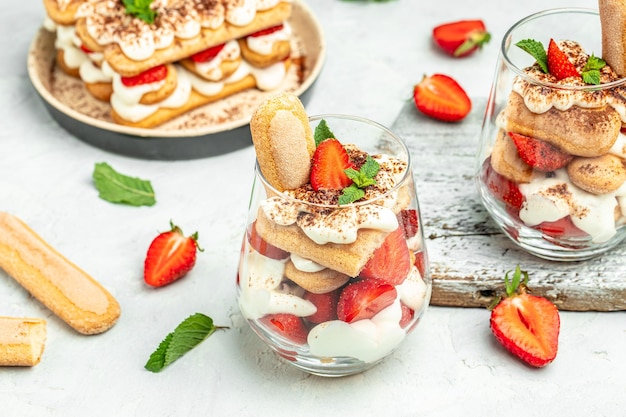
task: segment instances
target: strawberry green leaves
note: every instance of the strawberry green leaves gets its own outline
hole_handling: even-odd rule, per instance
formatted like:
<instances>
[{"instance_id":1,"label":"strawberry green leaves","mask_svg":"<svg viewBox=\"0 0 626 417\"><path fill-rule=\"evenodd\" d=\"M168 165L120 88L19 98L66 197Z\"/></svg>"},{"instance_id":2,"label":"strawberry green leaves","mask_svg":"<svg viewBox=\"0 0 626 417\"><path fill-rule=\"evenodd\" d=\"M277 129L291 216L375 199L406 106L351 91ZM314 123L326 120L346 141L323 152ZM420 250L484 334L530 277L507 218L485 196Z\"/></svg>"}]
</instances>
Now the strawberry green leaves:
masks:
<instances>
[{"instance_id":1,"label":"strawberry green leaves","mask_svg":"<svg viewBox=\"0 0 626 417\"><path fill-rule=\"evenodd\" d=\"M151 354L149 359L145 365L146 370L157 373L161 371L166 367L181 357L204 340L218 329L226 329L226 327L215 326L211 318L201 313L195 313L179 324L174 331L168 334L155 351Z\"/></svg>"},{"instance_id":2,"label":"strawberry green leaves","mask_svg":"<svg viewBox=\"0 0 626 417\"><path fill-rule=\"evenodd\" d=\"M99 193L99 197L109 202L137 206L151 206L156 203L155 194L150 181L124 175L117 172L109 165L104 163L96 163L92 176L95 185Z\"/></svg>"},{"instance_id":3,"label":"strawberry green leaves","mask_svg":"<svg viewBox=\"0 0 626 417\"><path fill-rule=\"evenodd\" d=\"M123 0L124 7L126 8L126 13L140 19L149 24L155 23L154 22L157 12L150 7L153 0Z\"/></svg>"}]
</instances>

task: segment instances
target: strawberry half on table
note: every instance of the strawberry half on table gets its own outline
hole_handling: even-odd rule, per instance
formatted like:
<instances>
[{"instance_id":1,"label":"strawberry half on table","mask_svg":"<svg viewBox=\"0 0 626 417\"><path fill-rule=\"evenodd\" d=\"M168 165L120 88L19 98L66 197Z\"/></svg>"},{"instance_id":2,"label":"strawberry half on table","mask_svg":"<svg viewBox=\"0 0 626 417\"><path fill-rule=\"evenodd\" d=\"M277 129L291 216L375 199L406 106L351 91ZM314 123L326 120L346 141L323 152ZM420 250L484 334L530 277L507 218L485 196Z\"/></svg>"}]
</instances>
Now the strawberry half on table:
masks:
<instances>
[{"instance_id":1,"label":"strawberry half on table","mask_svg":"<svg viewBox=\"0 0 626 417\"><path fill-rule=\"evenodd\" d=\"M471 20L461 20L442 24L437 26L433 29L432 36L435 43L438 47L446 53L454 57L464 57L470 55L490 41L491 36L482 20L476 19Z\"/></svg>"},{"instance_id":2,"label":"strawberry half on table","mask_svg":"<svg viewBox=\"0 0 626 417\"><path fill-rule=\"evenodd\" d=\"M458 82L449 76L442 74L436 74L429 76L424 76L420 83L414 86L413 95L414 102L418 110L427 116L441 121L450 122L455 122L464 119L471 112L472 104L470 98Z\"/></svg>"},{"instance_id":3,"label":"strawberry half on table","mask_svg":"<svg viewBox=\"0 0 626 417\"><path fill-rule=\"evenodd\" d=\"M501 299L496 301L496 305L491 309L490 327L497 340L510 352L528 364L534 367L542 367L547 365L555 359L558 349L558 340L560 329L560 318L558 310L554 304L546 298L529 294L527 290L528 273L517 266L510 281L509 276L510 271L505 274L505 285L506 295Z\"/></svg>"},{"instance_id":4,"label":"strawberry half on table","mask_svg":"<svg viewBox=\"0 0 626 417\"><path fill-rule=\"evenodd\" d=\"M144 281L149 285L155 287L161 287L171 283L185 276L195 266L197 250L202 251L197 242L198 236L197 232L189 236L185 236L179 227L170 222L170 230L159 234L152 242L148 250L144 264Z\"/></svg>"}]
</instances>

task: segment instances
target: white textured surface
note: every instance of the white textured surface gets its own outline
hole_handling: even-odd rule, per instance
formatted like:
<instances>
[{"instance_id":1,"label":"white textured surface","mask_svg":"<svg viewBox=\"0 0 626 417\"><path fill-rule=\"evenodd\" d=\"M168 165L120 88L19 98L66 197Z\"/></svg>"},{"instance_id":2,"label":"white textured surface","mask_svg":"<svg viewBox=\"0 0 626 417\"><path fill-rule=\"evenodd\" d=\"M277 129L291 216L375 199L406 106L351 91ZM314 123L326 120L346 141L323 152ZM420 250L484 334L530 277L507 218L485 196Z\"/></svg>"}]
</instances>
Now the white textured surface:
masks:
<instances>
[{"instance_id":1,"label":"white textured surface","mask_svg":"<svg viewBox=\"0 0 626 417\"><path fill-rule=\"evenodd\" d=\"M543 370L529 369L504 352L490 334L486 309L430 308L421 324L396 353L367 373L343 379L324 379L303 374L277 359L249 330L239 314L235 299L234 279L251 183L254 154L251 148L215 158L180 162L142 161L112 154L89 146L67 134L49 117L26 77L26 51L45 14L39 1L2 2L0 89L0 208L20 216L60 251L99 280L118 297L123 313L116 327L99 336L79 336L33 300L5 274L0 271L0 315L29 316L48 318L48 340L41 364L29 369L0 368L0 414L4 416L285 416L350 415L439 416L478 415L623 415L626 332L626 313L562 313L560 351L555 362ZM519 18L545 7L544 1L457 0L439 1L401 0L377 4L331 0L308 1L324 27L328 48L327 62L307 109L310 114L338 112L370 117L390 127L424 73L443 72L455 76L473 98L487 97L499 40L507 28ZM160 290L146 288L141 277L144 254L155 233L166 228L171 218L189 233L198 229L204 252L200 254L196 268L184 280ZM182 319L195 312L203 312L231 330L218 332L161 374L149 373L142 368L152 350ZM456 61L435 53L430 44L430 29L440 22L473 17L484 18L495 39L479 55ZM100 200L90 181L94 164L104 160L123 173L152 180L158 198L157 206L138 208L113 205ZM595 0L552 0L549 7L568 5L596 7ZM456 250L449 264L457 264L475 256L470 246L465 253Z\"/></svg>"}]
</instances>

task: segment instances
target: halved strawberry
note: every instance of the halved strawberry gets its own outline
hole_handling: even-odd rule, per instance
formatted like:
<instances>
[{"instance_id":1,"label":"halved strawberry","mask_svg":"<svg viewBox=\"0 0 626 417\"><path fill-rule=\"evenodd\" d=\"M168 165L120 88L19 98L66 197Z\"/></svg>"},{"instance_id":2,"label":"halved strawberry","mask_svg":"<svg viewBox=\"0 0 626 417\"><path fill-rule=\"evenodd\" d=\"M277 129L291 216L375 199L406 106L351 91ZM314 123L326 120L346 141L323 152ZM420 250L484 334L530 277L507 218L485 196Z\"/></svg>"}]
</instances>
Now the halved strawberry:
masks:
<instances>
[{"instance_id":1,"label":"halved strawberry","mask_svg":"<svg viewBox=\"0 0 626 417\"><path fill-rule=\"evenodd\" d=\"M81 43L80 48L82 51L88 54L92 53L93 51L88 48L88 47Z\"/></svg>"},{"instance_id":2,"label":"halved strawberry","mask_svg":"<svg viewBox=\"0 0 626 417\"><path fill-rule=\"evenodd\" d=\"M221 52L225 46L225 43L203 50L190 56L190 59L194 62L198 63L207 62L211 60L217 56Z\"/></svg>"},{"instance_id":3,"label":"halved strawberry","mask_svg":"<svg viewBox=\"0 0 626 417\"><path fill-rule=\"evenodd\" d=\"M275 26L268 28L260 30L249 35L247 36L254 37L258 37L270 34L283 29L284 25L280 24Z\"/></svg>"},{"instance_id":4,"label":"halved strawberry","mask_svg":"<svg viewBox=\"0 0 626 417\"><path fill-rule=\"evenodd\" d=\"M417 233L419 229L417 210L413 209L407 209L405 210L401 210L397 217L400 225L404 232L405 238L410 239L408 238L414 237Z\"/></svg>"},{"instance_id":5,"label":"halved strawberry","mask_svg":"<svg viewBox=\"0 0 626 417\"><path fill-rule=\"evenodd\" d=\"M352 180L348 177L344 171L349 168L355 169L344 147L337 139L332 138L322 141L316 148L313 156L312 165L310 176L310 181L312 188L316 191L323 189L340 190L352 184Z\"/></svg>"},{"instance_id":6,"label":"halved strawberry","mask_svg":"<svg viewBox=\"0 0 626 417\"><path fill-rule=\"evenodd\" d=\"M121 81L126 87L131 87L139 85L148 84L164 80L167 76L168 70L166 65L159 65L134 76L128 77L121 77Z\"/></svg>"},{"instance_id":7,"label":"halved strawberry","mask_svg":"<svg viewBox=\"0 0 626 417\"><path fill-rule=\"evenodd\" d=\"M413 96L415 104L418 110L429 117L439 120L449 122L459 121L466 117L471 110L472 104L470 99L462 87L452 78L443 74L436 74L429 76L424 76L420 83L414 86Z\"/></svg>"},{"instance_id":8,"label":"halved strawberry","mask_svg":"<svg viewBox=\"0 0 626 417\"><path fill-rule=\"evenodd\" d=\"M343 288L338 302L337 311L338 319L349 323L360 320L369 319L393 303L397 296L397 292L395 287L382 280L370 279L365 279L352 282Z\"/></svg>"},{"instance_id":9,"label":"halved strawberry","mask_svg":"<svg viewBox=\"0 0 626 417\"><path fill-rule=\"evenodd\" d=\"M455 57L464 57L469 55L490 41L491 36L487 31L484 22L478 19L472 20L463 20L446 23L437 26L433 29L432 36L435 43L446 53Z\"/></svg>"},{"instance_id":10,"label":"halved strawberry","mask_svg":"<svg viewBox=\"0 0 626 417\"><path fill-rule=\"evenodd\" d=\"M372 256L359 274L360 277L366 279L377 279L382 280L392 285L399 285L405 280L411 268L411 258L405 238L403 228L399 227L396 230L388 234L381 246L375 250Z\"/></svg>"},{"instance_id":11,"label":"halved strawberry","mask_svg":"<svg viewBox=\"0 0 626 417\"><path fill-rule=\"evenodd\" d=\"M491 310L490 327L497 340L510 352L532 366L537 367L542 367L547 365L555 359L558 349L558 338L560 330L560 319L558 310L554 304L545 298L528 294L526 286L528 279L528 274L517 266L510 282L508 271L505 276L506 296Z\"/></svg>"},{"instance_id":12,"label":"halved strawberry","mask_svg":"<svg viewBox=\"0 0 626 417\"><path fill-rule=\"evenodd\" d=\"M570 77L582 77L572 62L568 58L566 54L561 50L553 39L550 39L547 54L547 64L549 73L555 76L559 80Z\"/></svg>"},{"instance_id":13,"label":"halved strawberry","mask_svg":"<svg viewBox=\"0 0 626 417\"><path fill-rule=\"evenodd\" d=\"M148 250L144 264L144 281L149 285L156 287L160 287L168 284L183 277L192 269L195 264L197 250L202 251L197 242L198 236L197 232L188 237L184 236L182 230L177 226L170 222L170 231L160 233L151 243Z\"/></svg>"},{"instance_id":14,"label":"halved strawberry","mask_svg":"<svg viewBox=\"0 0 626 417\"><path fill-rule=\"evenodd\" d=\"M573 159L573 155L569 154L550 144L544 141L520 134L512 132L508 132L516 147L520 158L526 163L539 171L548 172L557 170L567 165Z\"/></svg>"},{"instance_id":15,"label":"halved strawberry","mask_svg":"<svg viewBox=\"0 0 626 417\"><path fill-rule=\"evenodd\" d=\"M262 237L257 234L256 229L256 221L248 225L247 232L247 237L251 246L260 254L273 259L280 260L285 259L290 256L289 252L283 250L272 245L265 241Z\"/></svg>"},{"instance_id":16,"label":"halved strawberry","mask_svg":"<svg viewBox=\"0 0 626 417\"><path fill-rule=\"evenodd\" d=\"M305 318L312 323L320 323L337 319L337 305L340 293L339 290L335 290L321 294L306 292L303 297L305 300L309 301L315 305L317 309L316 313Z\"/></svg>"},{"instance_id":17,"label":"halved strawberry","mask_svg":"<svg viewBox=\"0 0 626 417\"><path fill-rule=\"evenodd\" d=\"M482 180L496 197L512 208L519 210L523 204L524 198L519 189L518 184L503 176L494 170L491 164L491 156L484 161L482 169Z\"/></svg>"},{"instance_id":18,"label":"halved strawberry","mask_svg":"<svg viewBox=\"0 0 626 417\"><path fill-rule=\"evenodd\" d=\"M276 314L270 314L263 317L259 320L271 330L296 343L303 344L307 341L308 330L301 318L292 314L284 313L280 313Z\"/></svg>"},{"instance_id":19,"label":"halved strawberry","mask_svg":"<svg viewBox=\"0 0 626 417\"><path fill-rule=\"evenodd\" d=\"M415 253L415 257L414 264L418 270L419 272L421 277L425 277L425 255L423 251L418 251L420 252Z\"/></svg>"}]
</instances>

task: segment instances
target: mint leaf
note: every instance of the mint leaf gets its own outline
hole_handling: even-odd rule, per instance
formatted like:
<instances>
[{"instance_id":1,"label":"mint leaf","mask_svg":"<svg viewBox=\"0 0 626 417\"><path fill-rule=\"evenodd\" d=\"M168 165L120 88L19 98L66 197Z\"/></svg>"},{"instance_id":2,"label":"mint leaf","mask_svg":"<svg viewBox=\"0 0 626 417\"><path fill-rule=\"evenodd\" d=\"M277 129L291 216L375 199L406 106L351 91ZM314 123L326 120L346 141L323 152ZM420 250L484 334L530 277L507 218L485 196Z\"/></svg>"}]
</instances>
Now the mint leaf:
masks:
<instances>
[{"instance_id":1,"label":"mint leaf","mask_svg":"<svg viewBox=\"0 0 626 417\"><path fill-rule=\"evenodd\" d=\"M95 185L99 193L99 197L109 202L139 206L144 205L151 206L156 203L154 192L150 182L142 179L130 177L116 172L111 166L103 162L101 163L96 163L92 176Z\"/></svg>"},{"instance_id":2,"label":"mint leaf","mask_svg":"<svg viewBox=\"0 0 626 417\"><path fill-rule=\"evenodd\" d=\"M581 74L583 81L587 84L591 84L596 85L600 84L600 70L607 64L603 59L596 57L592 54L589 58Z\"/></svg>"},{"instance_id":3,"label":"mint leaf","mask_svg":"<svg viewBox=\"0 0 626 417\"><path fill-rule=\"evenodd\" d=\"M353 184L343 189L343 193L338 200L338 204L341 205L349 204L362 198L365 194L364 190L357 187L356 184Z\"/></svg>"},{"instance_id":4,"label":"mint leaf","mask_svg":"<svg viewBox=\"0 0 626 417\"><path fill-rule=\"evenodd\" d=\"M153 24L157 13L150 6L153 0L123 0L123 4L126 9L126 13L142 20L149 24Z\"/></svg>"},{"instance_id":5,"label":"mint leaf","mask_svg":"<svg viewBox=\"0 0 626 417\"><path fill-rule=\"evenodd\" d=\"M215 326L211 318L201 313L195 313L187 318L177 326L175 330L167 335L154 352L150 356L144 367L149 371L157 373L181 357L204 340L218 329L227 328L223 327Z\"/></svg>"},{"instance_id":6,"label":"mint leaf","mask_svg":"<svg viewBox=\"0 0 626 417\"><path fill-rule=\"evenodd\" d=\"M354 182L350 186L343 189L343 192L338 201L339 205L351 203L360 199L366 194L362 189L368 186L376 184L376 180L374 179L380 168L380 164L368 155L365 162L361 167L359 171L351 168L344 170L345 174Z\"/></svg>"},{"instance_id":7,"label":"mint leaf","mask_svg":"<svg viewBox=\"0 0 626 417\"><path fill-rule=\"evenodd\" d=\"M334 134L329 128L326 121L323 118L316 127L314 133L314 138L316 147L323 141L330 138L335 138Z\"/></svg>"},{"instance_id":8,"label":"mint leaf","mask_svg":"<svg viewBox=\"0 0 626 417\"><path fill-rule=\"evenodd\" d=\"M526 52L533 56L540 67L545 74L549 72L547 64L547 55L546 50L542 43L531 39L527 39L517 42L515 45L519 47Z\"/></svg>"}]
</instances>

